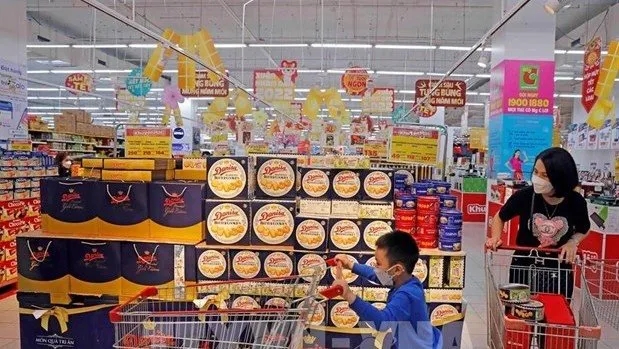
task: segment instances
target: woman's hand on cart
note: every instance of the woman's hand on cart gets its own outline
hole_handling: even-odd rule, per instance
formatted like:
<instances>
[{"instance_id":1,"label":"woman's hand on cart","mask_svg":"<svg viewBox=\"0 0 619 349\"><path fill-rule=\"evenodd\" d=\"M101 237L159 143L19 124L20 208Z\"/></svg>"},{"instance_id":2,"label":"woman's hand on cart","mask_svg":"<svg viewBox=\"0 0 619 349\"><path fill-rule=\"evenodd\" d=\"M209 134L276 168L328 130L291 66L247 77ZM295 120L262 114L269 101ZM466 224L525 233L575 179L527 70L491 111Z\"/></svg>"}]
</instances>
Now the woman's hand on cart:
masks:
<instances>
[{"instance_id":1,"label":"woman's hand on cart","mask_svg":"<svg viewBox=\"0 0 619 349\"><path fill-rule=\"evenodd\" d=\"M502 245L503 243L502 239L499 237L488 237L485 244L486 249L490 249L491 250L496 251L498 247Z\"/></svg>"},{"instance_id":2,"label":"woman's hand on cart","mask_svg":"<svg viewBox=\"0 0 619 349\"><path fill-rule=\"evenodd\" d=\"M578 253L578 243L572 240L569 240L568 242L563 245L560 249L559 260L561 261L565 261L573 264L576 260Z\"/></svg>"}]
</instances>

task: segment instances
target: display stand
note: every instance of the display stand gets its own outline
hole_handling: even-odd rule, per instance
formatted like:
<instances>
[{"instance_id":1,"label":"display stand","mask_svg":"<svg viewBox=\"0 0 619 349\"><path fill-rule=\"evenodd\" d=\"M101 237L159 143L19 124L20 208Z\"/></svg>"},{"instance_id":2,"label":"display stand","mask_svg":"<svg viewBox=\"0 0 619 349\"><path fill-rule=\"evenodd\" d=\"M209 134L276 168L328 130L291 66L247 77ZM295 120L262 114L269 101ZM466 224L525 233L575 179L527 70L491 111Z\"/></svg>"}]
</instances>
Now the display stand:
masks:
<instances>
[{"instance_id":1,"label":"display stand","mask_svg":"<svg viewBox=\"0 0 619 349\"><path fill-rule=\"evenodd\" d=\"M454 177L452 184L452 194L458 197L457 208L463 212L463 222L484 222L486 214L486 200L487 196L486 192L487 188L487 179L479 177Z\"/></svg>"}]
</instances>

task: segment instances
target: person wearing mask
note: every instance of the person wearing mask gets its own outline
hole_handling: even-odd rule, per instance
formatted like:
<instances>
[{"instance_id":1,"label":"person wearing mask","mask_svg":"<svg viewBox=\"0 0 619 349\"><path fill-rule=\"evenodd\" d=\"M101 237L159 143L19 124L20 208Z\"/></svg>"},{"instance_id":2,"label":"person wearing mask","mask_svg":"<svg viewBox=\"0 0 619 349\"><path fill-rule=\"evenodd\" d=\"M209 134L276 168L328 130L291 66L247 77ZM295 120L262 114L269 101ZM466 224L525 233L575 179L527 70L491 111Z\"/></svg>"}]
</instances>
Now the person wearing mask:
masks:
<instances>
[{"instance_id":1,"label":"person wearing mask","mask_svg":"<svg viewBox=\"0 0 619 349\"><path fill-rule=\"evenodd\" d=\"M56 164L58 167L58 171L59 177L69 177L71 174L71 166L72 162L71 160L65 152L60 152L56 155L55 160Z\"/></svg>"},{"instance_id":2,"label":"person wearing mask","mask_svg":"<svg viewBox=\"0 0 619 349\"><path fill-rule=\"evenodd\" d=\"M491 235L486 242L486 247L495 251L503 243L501 236L505 223L517 216L519 217L519 228L516 241L518 246L531 249L515 252L510 269L510 282L528 284L533 292L561 293L570 300L572 294L574 281L571 263L576 260L578 245L585 237L590 227L586 200L574 190L578 184L578 175L574 158L564 149L555 147L544 150L536 157L532 177L532 185L519 190L509 198L498 214L492 220ZM539 248L558 249L557 253L535 251Z\"/></svg>"}]
</instances>

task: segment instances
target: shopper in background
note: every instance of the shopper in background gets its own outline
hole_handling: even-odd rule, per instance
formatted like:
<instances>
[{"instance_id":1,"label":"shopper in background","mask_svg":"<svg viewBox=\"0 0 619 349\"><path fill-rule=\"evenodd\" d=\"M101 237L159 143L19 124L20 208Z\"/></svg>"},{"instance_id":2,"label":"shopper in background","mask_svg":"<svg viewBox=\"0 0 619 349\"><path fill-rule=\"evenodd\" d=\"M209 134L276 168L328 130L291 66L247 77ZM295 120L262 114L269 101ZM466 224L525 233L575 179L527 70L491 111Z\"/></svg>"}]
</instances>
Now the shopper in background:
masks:
<instances>
[{"instance_id":1,"label":"shopper in background","mask_svg":"<svg viewBox=\"0 0 619 349\"><path fill-rule=\"evenodd\" d=\"M71 172L71 166L72 162L71 160L65 152L58 152L55 158L55 162L58 167L58 171L59 177L69 177Z\"/></svg>"},{"instance_id":2,"label":"shopper in background","mask_svg":"<svg viewBox=\"0 0 619 349\"><path fill-rule=\"evenodd\" d=\"M415 241L410 234L400 231L395 231L382 236L377 240L375 255L377 267L373 268L364 264L353 263L344 255L336 255L337 267L337 280L332 284L344 287L342 297L348 302L351 309L364 321L379 331L391 330L394 341L392 348L404 349L413 348L421 348L425 349L442 348L441 333L431 325L422 284L412 273L419 257L419 249ZM370 303L363 300L352 292L342 274L342 268L350 270L354 273L376 284L391 288L388 294L387 303L384 309L380 310Z\"/></svg>"},{"instance_id":3,"label":"shopper in background","mask_svg":"<svg viewBox=\"0 0 619 349\"><path fill-rule=\"evenodd\" d=\"M498 214L492 220L492 236L486 240L486 247L494 250L502 244L501 235L505 223L519 215L519 228L516 241L517 245L523 247L530 247L531 251L518 251L513 255L522 257L513 257L510 272L510 282L530 284L533 292L560 293L571 299L573 288L573 276L571 263L576 259L578 245L589 231L590 225L585 199L574 190L578 184L578 175L575 162L570 153L561 148L549 148L540 153L536 158L532 178L533 185L519 190L509 198ZM536 248L551 248L560 250L560 253L543 253L535 251Z\"/></svg>"},{"instance_id":4,"label":"shopper in background","mask_svg":"<svg viewBox=\"0 0 619 349\"><path fill-rule=\"evenodd\" d=\"M505 165L511 170L513 175L512 178L519 181L524 180L523 167L522 169L523 163L528 162L528 158L525 152L522 152L518 149L514 151L514 152L511 158ZM523 159L520 157L523 156Z\"/></svg>"}]
</instances>

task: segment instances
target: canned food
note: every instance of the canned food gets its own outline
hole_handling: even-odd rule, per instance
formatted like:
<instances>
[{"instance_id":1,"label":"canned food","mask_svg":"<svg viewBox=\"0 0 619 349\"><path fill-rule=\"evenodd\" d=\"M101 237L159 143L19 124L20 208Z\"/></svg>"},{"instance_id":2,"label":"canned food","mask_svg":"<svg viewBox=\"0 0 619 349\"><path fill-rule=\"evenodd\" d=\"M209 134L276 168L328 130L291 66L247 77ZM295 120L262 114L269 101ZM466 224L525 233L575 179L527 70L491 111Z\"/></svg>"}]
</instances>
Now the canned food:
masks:
<instances>
[{"instance_id":1,"label":"canned food","mask_svg":"<svg viewBox=\"0 0 619 349\"><path fill-rule=\"evenodd\" d=\"M417 215L415 210L413 209L409 210L405 209L395 209L394 212L395 219L396 221L405 222L411 222L411 224L414 224Z\"/></svg>"},{"instance_id":2,"label":"canned food","mask_svg":"<svg viewBox=\"0 0 619 349\"><path fill-rule=\"evenodd\" d=\"M428 238L433 237L435 240L438 235L438 230L435 228L428 228L420 226L416 226L416 232L417 236Z\"/></svg>"},{"instance_id":3,"label":"canned food","mask_svg":"<svg viewBox=\"0 0 619 349\"><path fill-rule=\"evenodd\" d=\"M461 212L454 209L449 209L445 210L441 210L440 213L439 223L444 226L461 226L462 224L462 214Z\"/></svg>"},{"instance_id":4,"label":"canned food","mask_svg":"<svg viewBox=\"0 0 619 349\"><path fill-rule=\"evenodd\" d=\"M447 194L441 194L443 195L439 195L440 204L440 208L443 209L443 208L448 209L455 209L457 201L457 197L453 195Z\"/></svg>"},{"instance_id":5,"label":"canned food","mask_svg":"<svg viewBox=\"0 0 619 349\"><path fill-rule=\"evenodd\" d=\"M418 196L433 195L434 193L434 187L432 183L423 182L419 182L417 183L413 183L414 194Z\"/></svg>"},{"instance_id":6,"label":"canned food","mask_svg":"<svg viewBox=\"0 0 619 349\"><path fill-rule=\"evenodd\" d=\"M437 228L438 218L435 214L431 214L419 213L416 220L417 226L422 226L428 228L432 228L436 229Z\"/></svg>"},{"instance_id":7,"label":"canned food","mask_svg":"<svg viewBox=\"0 0 619 349\"><path fill-rule=\"evenodd\" d=\"M440 226L439 231L439 237L442 238L451 240L460 239L461 239L462 235L462 231L461 227L455 226Z\"/></svg>"},{"instance_id":8,"label":"canned food","mask_svg":"<svg viewBox=\"0 0 619 349\"><path fill-rule=\"evenodd\" d=\"M401 192L396 195L395 206L399 208L414 209L416 206L416 198L414 195L403 192Z\"/></svg>"},{"instance_id":9,"label":"canned food","mask_svg":"<svg viewBox=\"0 0 619 349\"><path fill-rule=\"evenodd\" d=\"M529 286L525 284L509 283L510 284L501 285L499 288L499 296L502 301L506 303L517 304L521 304L529 302L531 294Z\"/></svg>"},{"instance_id":10,"label":"canned food","mask_svg":"<svg viewBox=\"0 0 619 349\"><path fill-rule=\"evenodd\" d=\"M443 194L448 194L451 186L451 184L447 182L441 181L433 181L434 187L436 191L436 194L440 195Z\"/></svg>"},{"instance_id":11,"label":"canned food","mask_svg":"<svg viewBox=\"0 0 619 349\"><path fill-rule=\"evenodd\" d=\"M436 214L439 210L439 204L440 206L439 198L435 196L429 196L425 195L427 196L417 196L417 210Z\"/></svg>"},{"instance_id":12,"label":"canned food","mask_svg":"<svg viewBox=\"0 0 619 349\"><path fill-rule=\"evenodd\" d=\"M522 304L517 304L512 307L512 315L517 318L525 320L536 321L543 321L544 317L544 304L539 301L533 300Z\"/></svg>"},{"instance_id":13,"label":"canned food","mask_svg":"<svg viewBox=\"0 0 619 349\"><path fill-rule=\"evenodd\" d=\"M461 251L462 247L462 245L461 241L450 240L446 241L438 239L438 246L439 250L445 251L456 252Z\"/></svg>"},{"instance_id":14,"label":"canned food","mask_svg":"<svg viewBox=\"0 0 619 349\"><path fill-rule=\"evenodd\" d=\"M428 249L437 248L438 244L438 240L435 238L425 238L418 236L416 236L416 241L419 248L423 248Z\"/></svg>"}]
</instances>

